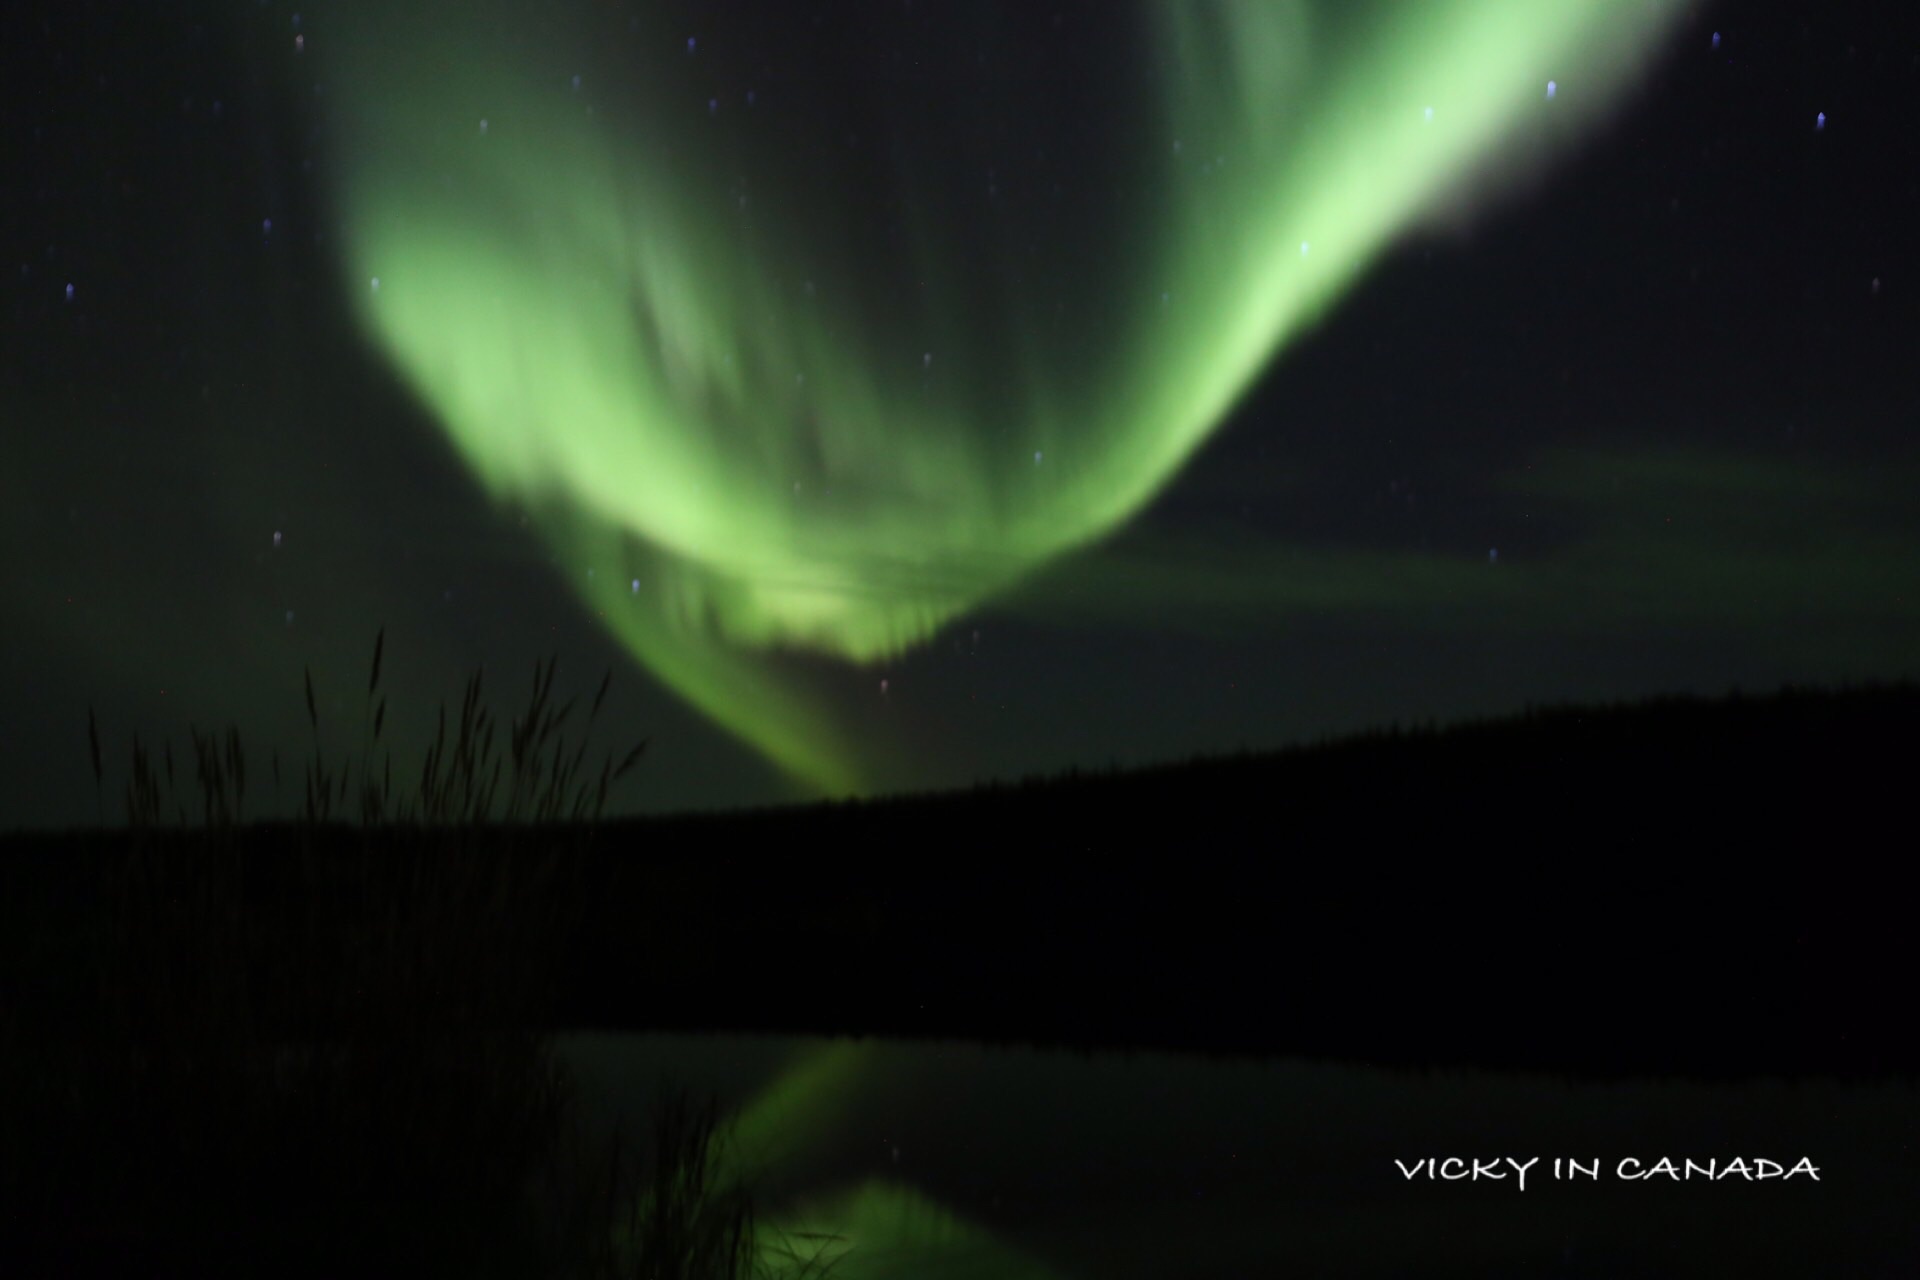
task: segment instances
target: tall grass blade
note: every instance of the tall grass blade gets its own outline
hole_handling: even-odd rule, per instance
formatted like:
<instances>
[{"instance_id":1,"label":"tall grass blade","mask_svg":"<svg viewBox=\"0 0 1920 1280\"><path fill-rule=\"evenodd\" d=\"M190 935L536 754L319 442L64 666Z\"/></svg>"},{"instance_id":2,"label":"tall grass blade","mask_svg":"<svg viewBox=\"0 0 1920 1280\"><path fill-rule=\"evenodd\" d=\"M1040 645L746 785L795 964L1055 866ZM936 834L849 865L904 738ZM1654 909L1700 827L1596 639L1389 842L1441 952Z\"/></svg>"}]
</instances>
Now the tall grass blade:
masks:
<instances>
[{"instance_id":1,"label":"tall grass blade","mask_svg":"<svg viewBox=\"0 0 1920 1280\"><path fill-rule=\"evenodd\" d=\"M94 710L90 703L88 710L88 727L90 760L97 787L102 783L103 771L100 745Z\"/></svg>"},{"instance_id":2,"label":"tall grass blade","mask_svg":"<svg viewBox=\"0 0 1920 1280\"><path fill-rule=\"evenodd\" d=\"M642 739L628 754L612 775L612 780L616 782L628 772L640 759L648 747L650 739Z\"/></svg>"}]
</instances>

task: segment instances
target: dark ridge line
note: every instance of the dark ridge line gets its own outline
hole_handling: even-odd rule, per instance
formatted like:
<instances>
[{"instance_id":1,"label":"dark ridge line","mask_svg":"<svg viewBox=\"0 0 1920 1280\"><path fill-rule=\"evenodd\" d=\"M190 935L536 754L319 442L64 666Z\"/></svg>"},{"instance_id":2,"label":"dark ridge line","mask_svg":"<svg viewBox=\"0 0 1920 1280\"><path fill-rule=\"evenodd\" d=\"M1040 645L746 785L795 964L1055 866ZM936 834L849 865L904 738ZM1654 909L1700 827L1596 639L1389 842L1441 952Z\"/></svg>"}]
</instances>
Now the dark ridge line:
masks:
<instances>
[{"instance_id":1,"label":"dark ridge line","mask_svg":"<svg viewBox=\"0 0 1920 1280\"><path fill-rule=\"evenodd\" d=\"M1749 694L1734 686L1725 694L1668 693L1590 703L1571 701L1527 705L1519 712L1497 713L1445 722L1429 719L1404 726L1397 721L1367 729L1324 735L1310 741L1269 748L1196 753L1188 757L1117 768L1075 766L1008 779L990 776L966 785L865 796L836 797L772 805L678 810L610 817L599 824L602 830L654 825L784 819L820 814L926 806L1107 785L1181 779L1195 774L1241 772L1340 762L1365 751L1386 747L1401 750L1451 741L1463 742L1542 733L1592 722L1598 728L1680 713L1699 722L1730 711L1765 714L1787 708L1864 706L1905 710L1920 719L1920 681L1857 681L1832 686L1784 684L1771 693Z\"/></svg>"},{"instance_id":2,"label":"dark ridge line","mask_svg":"<svg viewBox=\"0 0 1920 1280\"><path fill-rule=\"evenodd\" d=\"M1666 693L1596 702L1565 701L1526 705L1522 710L1441 722L1431 718L1403 725L1400 721L1276 747L1215 752L1122 767L1077 765L1013 778L988 777L960 786L746 806L672 810L604 816L597 822L488 822L412 827L389 822L366 827L347 818L309 824L297 818L253 819L231 825L233 831L302 829L321 835L335 832L442 830L514 831L532 835L583 831L620 834L646 829L738 823L763 824L830 815L906 812L1017 797L1059 797L1105 788L1309 769L1347 764L1369 752L1414 753L1446 743L1477 746L1514 745L1528 737L1561 737L1562 747L1577 743L1576 730L1596 745L1625 746L1599 738L1601 731L1634 725L1703 728L1737 713L1776 722L1795 711L1838 712L1866 708L1877 721L1905 714L1920 720L1920 681L1871 680L1830 685L1785 683L1770 693L1750 694L1734 685L1726 694ZM69 825L63 828L14 828L0 836L0 843L65 836L115 836L126 828ZM154 834L183 831L176 823L162 821L150 829ZM188 836L205 828L189 824Z\"/></svg>"}]
</instances>

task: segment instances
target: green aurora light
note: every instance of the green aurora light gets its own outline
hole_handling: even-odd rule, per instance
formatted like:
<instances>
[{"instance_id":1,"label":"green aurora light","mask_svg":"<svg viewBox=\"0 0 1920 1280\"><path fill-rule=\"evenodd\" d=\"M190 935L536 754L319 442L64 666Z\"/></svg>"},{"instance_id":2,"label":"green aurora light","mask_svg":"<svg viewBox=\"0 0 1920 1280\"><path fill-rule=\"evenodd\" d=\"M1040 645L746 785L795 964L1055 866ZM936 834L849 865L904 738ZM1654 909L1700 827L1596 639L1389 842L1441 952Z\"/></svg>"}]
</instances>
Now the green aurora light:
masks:
<instances>
[{"instance_id":1,"label":"green aurora light","mask_svg":"<svg viewBox=\"0 0 1920 1280\"><path fill-rule=\"evenodd\" d=\"M657 677L808 787L844 795L876 785L888 747L844 732L819 687L819 661L866 664L898 655L1124 523L1153 499L1283 349L1329 310L1398 236L1454 217L1597 117L1683 7L1681 0L1587 0L1313 4L1144 4L1110 14L1130 26L1114 120L1097 122L1112 181L1071 219L1048 221L1036 201L986 191L994 149L894 144L881 190L795 143L796 120L712 97L714 51L650 10L616 41L529 5L515 18L392 5L343 16L331 50L339 128L333 159L346 285L360 319L496 501L538 509L543 529L587 602ZM906 209L890 238L867 234L879 209ZM1017 90L1041 113L1050 101L1045 80ZM951 86L978 42L955 38ZM990 10L971 4L961 22L992 28ZM608 89L585 101L571 76Z\"/></svg>"},{"instance_id":2,"label":"green aurora light","mask_svg":"<svg viewBox=\"0 0 1920 1280\"><path fill-rule=\"evenodd\" d=\"M895 1277L993 1277L997 1280L1055 1280L1056 1273L989 1228L968 1220L905 1182L868 1177L856 1185L814 1193L761 1220L755 1227L755 1249L763 1274L829 1274L849 1280L890 1280ZM708 1158L716 1185L751 1185L790 1166L826 1140L859 1105L862 1088L873 1084L884 1068L871 1041L839 1040L801 1046L794 1059L730 1118L714 1136ZM615 1233L616 1246L623 1252L631 1249L631 1234L622 1228Z\"/></svg>"}]
</instances>

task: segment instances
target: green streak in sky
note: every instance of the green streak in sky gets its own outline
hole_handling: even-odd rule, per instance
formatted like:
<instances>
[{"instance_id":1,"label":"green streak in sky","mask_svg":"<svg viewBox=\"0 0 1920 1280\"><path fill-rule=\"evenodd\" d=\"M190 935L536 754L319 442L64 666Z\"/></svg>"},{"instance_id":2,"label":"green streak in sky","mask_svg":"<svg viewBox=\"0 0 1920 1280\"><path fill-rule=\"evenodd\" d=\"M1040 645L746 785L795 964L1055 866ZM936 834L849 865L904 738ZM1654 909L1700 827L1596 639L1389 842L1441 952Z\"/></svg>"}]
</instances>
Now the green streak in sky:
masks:
<instances>
[{"instance_id":1,"label":"green streak in sky","mask_svg":"<svg viewBox=\"0 0 1920 1280\"><path fill-rule=\"evenodd\" d=\"M1063 555L1102 539L1150 502L1288 342L1324 315L1398 235L1461 214L1498 181L1595 117L1681 8L1681 0L1202 4L1115 6L1114 120L1076 119L1055 145L1102 159L1033 176L1028 138L973 137L966 79L980 41L955 38L941 103L953 134L927 137L878 107L862 125L878 162L809 120L802 90L748 107L723 71L729 54L652 15L599 30L597 11L570 25L531 5L519 21L415 5L367 6L330 32L338 129L334 156L346 286L363 323L498 502L531 505L588 603L662 680L807 785L840 793L873 785L891 748L838 730L828 681L795 654L863 664L899 655ZM1044 122L1058 93L1044 76L1015 104ZM1076 189L1070 218L1048 203L1048 178Z\"/></svg>"}]
</instances>

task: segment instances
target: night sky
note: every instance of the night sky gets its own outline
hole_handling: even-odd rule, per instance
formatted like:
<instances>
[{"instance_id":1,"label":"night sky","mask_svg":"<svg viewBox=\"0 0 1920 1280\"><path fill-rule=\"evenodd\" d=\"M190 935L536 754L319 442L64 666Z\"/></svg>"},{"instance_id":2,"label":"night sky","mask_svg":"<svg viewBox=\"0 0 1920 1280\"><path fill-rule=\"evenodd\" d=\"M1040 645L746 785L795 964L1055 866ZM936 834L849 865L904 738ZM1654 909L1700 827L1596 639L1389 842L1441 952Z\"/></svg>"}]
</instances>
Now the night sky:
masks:
<instances>
[{"instance_id":1,"label":"night sky","mask_svg":"<svg viewBox=\"0 0 1920 1280\"><path fill-rule=\"evenodd\" d=\"M312 668L328 750L358 748L373 637L384 625L388 736L405 777L476 666L499 716L525 705L536 658L557 653L562 698L615 673L599 745L653 744L616 809L666 810L893 791L1284 744L1366 726L1519 711L1525 704L1920 675L1919 279L1909 246L1920 205L1920 22L1899 4L1532 0L1486 3L339 3L123 4L30 0L1 18L0 566L0 828L94 822L86 710L99 716L112 822L129 747L234 722L253 755L248 811L273 808L264 753L281 748L288 813L310 748L301 671Z\"/></svg>"}]
</instances>

